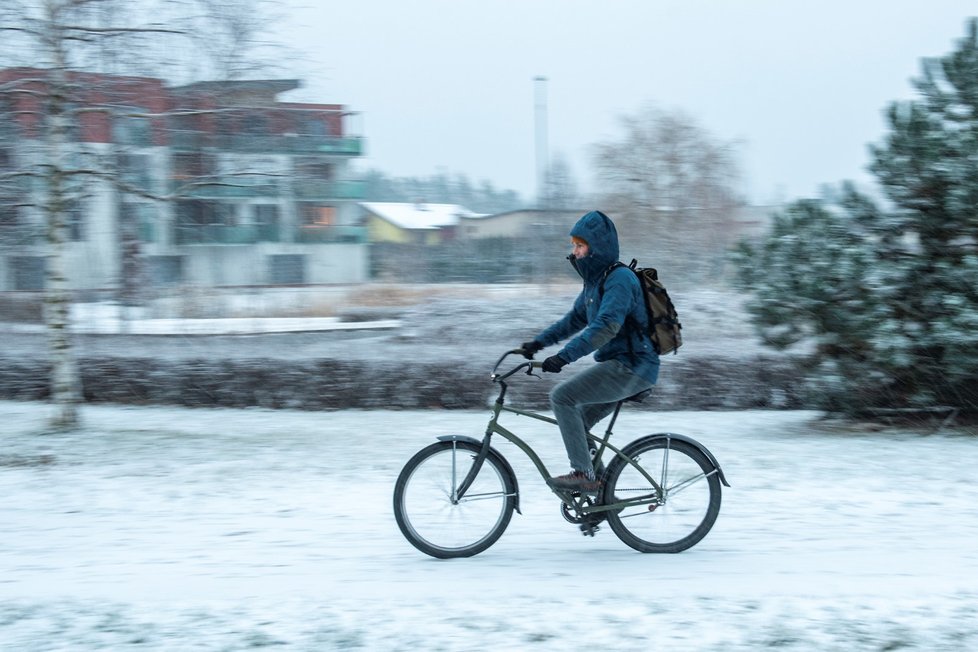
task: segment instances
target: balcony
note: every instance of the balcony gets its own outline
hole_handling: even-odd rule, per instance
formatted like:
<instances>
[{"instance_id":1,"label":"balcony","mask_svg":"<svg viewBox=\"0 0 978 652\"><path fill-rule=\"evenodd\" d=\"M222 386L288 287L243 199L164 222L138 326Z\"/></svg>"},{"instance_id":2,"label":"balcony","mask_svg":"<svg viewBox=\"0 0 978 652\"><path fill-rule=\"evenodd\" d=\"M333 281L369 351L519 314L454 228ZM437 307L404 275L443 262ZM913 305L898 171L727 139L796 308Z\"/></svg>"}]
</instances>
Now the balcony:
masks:
<instances>
[{"instance_id":1,"label":"balcony","mask_svg":"<svg viewBox=\"0 0 978 652\"><path fill-rule=\"evenodd\" d=\"M173 150L195 151L207 147L224 151L258 153L289 154L328 154L350 156L360 156L363 152L363 138L358 136L270 135L246 135L242 134L224 135L195 131L172 130L167 132L170 146Z\"/></svg>"},{"instance_id":2,"label":"balcony","mask_svg":"<svg viewBox=\"0 0 978 652\"><path fill-rule=\"evenodd\" d=\"M282 240L279 227L271 224L257 225L234 225L211 224L207 225L179 225L176 230L176 245L211 245L218 244L241 245L254 244L260 242L278 242ZM345 243L367 243L367 232L366 227L346 226L313 227L308 226L298 229L294 242L308 244Z\"/></svg>"},{"instance_id":3,"label":"balcony","mask_svg":"<svg viewBox=\"0 0 978 652\"><path fill-rule=\"evenodd\" d=\"M296 179L293 184L294 199L310 201L345 199L363 199L366 186L365 181L357 180L329 181L302 179Z\"/></svg>"},{"instance_id":4,"label":"balcony","mask_svg":"<svg viewBox=\"0 0 978 652\"><path fill-rule=\"evenodd\" d=\"M177 245L190 244L253 244L259 241L263 231L258 225L245 225L233 226L216 224L208 225L181 225L176 228L176 241Z\"/></svg>"},{"instance_id":5,"label":"balcony","mask_svg":"<svg viewBox=\"0 0 978 652\"><path fill-rule=\"evenodd\" d=\"M317 244L326 243L366 243L368 235L366 227L350 226L326 226L322 227L310 226L303 226L298 230L296 242Z\"/></svg>"},{"instance_id":6,"label":"balcony","mask_svg":"<svg viewBox=\"0 0 978 652\"><path fill-rule=\"evenodd\" d=\"M189 178L184 180L178 179L171 180L172 191L181 197L197 199L221 199L267 197L279 197L281 193L280 177L256 175L232 175L206 180Z\"/></svg>"}]
</instances>

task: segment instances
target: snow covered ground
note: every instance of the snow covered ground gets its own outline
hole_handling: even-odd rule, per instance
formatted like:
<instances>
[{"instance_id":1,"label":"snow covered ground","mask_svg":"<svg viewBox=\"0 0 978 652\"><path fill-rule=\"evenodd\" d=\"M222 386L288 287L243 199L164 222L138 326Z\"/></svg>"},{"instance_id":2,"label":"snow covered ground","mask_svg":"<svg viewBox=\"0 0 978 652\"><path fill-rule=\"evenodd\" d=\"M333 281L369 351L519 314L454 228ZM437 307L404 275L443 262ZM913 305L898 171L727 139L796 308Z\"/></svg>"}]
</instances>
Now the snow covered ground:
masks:
<instances>
[{"instance_id":1,"label":"snow covered ground","mask_svg":"<svg viewBox=\"0 0 978 652\"><path fill-rule=\"evenodd\" d=\"M513 462L521 483L523 509L494 548L467 560L437 561L418 552L400 536L390 509L394 479L407 457L441 433L481 434L487 412L193 410L155 407L85 406L85 430L67 434L42 434L48 407L39 403L0 402L0 650L237 650L267 646L299 650L759 650L978 650L978 447L973 432L853 432L806 412L623 413L618 440L667 429L694 436L716 453L730 482L717 525L701 544L677 556L642 555L625 546L606 528L587 539L559 516L557 503L519 451L500 440L495 446ZM547 425L515 417L508 422L538 447L551 470L565 470L560 438Z\"/></svg>"}]
</instances>

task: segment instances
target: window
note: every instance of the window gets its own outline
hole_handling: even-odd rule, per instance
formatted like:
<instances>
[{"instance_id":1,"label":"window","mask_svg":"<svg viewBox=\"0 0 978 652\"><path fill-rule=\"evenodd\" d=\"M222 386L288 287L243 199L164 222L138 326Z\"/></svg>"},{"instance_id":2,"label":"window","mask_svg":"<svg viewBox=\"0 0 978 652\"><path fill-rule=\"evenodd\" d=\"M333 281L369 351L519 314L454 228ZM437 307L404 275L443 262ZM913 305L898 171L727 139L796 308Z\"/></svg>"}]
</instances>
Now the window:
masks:
<instances>
[{"instance_id":1,"label":"window","mask_svg":"<svg viewBox=\"0 0 978 652\"><path fill-rule=\"evenodd\" d=\"M310 158L301 158L296 160L294 165L296 176L302 178L328 181L334 179L334 165L320 159Z\"/></svg>"},{"instance_id":2,"label":"window","mask_svg":"<svg viewBox=\"0 0 978 652\"><path fill-rule=\"evenodd\" d=\"M121 202L118 208L118 215L120 227L124 232L125 239L137 240L144 242L157 242L156 221L156 209L153 204L145 203Z\"/></svg>"},{"instance_id":3,"label":"window","mask_svg":"<svg viewBox=\"0 0 978 652\"><path fill-rule=\"evenodd\" d=\"M168 120L171 129L179 131L201 131L201 114L186 113L188 114L181 114L171 115Z\"/></svg>"},{"instance_id":4,"label":"window","mask_svg":"<svg viewBox=\"0 0 978 652\"><path fill-rule=\"evenodd\" d=\"M177 202L177 208L176 212L178 224L182 226L233 225L236 221L236 215L235 206L211 201L188 200Z\"/></svg>"},{"instance_id":5,"label":"window","mask_svg":"<svg viewBox=\"0 0 978 652\"><path fill-rule=\"evenodd\" d=\"M214 170L214 161L213 156L198 152L192 153L178 153L173 156L173 178L182 180L191 179L212 175Z\"/></svg>"},{"instance_id":6,"label":"window","mask_svg":"<svg viewBox=\"0 0 978 652\"><path fill-rule=\"evenodd\" d=\"M3 233L17 228L19 221L18 209L16 207L5 204L4 200L0 199L0 236L1 238Z\"/></svg>"},{"instance_id":7,"label":"window","mask_svg":"<svg viewBox=\"0 0 978 652\"><path fill-rule=\"evenodd\" d=\"M85 216L84 205L81 201L71 202L65 213L65 219L67 231L67 236L70 241L76 242L85 240Z\"/></svg>"},{"instance_id":8,"label":"window","mask_svg":"<svg viewBox=\"0 0 978 652\"><path fill-rule=\"evenodd\" d=\"M158 287L163 286L171 286L180 284L183 280L184 273L183 268L183 257L178 255L160 255L146 257L149 279L151 284Z\"/></svg>"},{"instance_id":9,"label":"window","mask_svg":"<svg viewBox=\"0 0 978 652\"><path fill-rule=\"evenodd\" d=\"M77 106L73 103L68 102L65 106L65 114L66 125L65 137L68 142L74 142L78 143L83 142L83 131L81 125L82 117Z\"/></svg>"},{"instance_id":10,"label":"window","mask_svg":"<svg viewBox=\"0 0 978 652\"><path fill-rule=\"evenodd\" d=\"M151 123L148 118L132 114L143 113L143 109L135 107L126 107L113 116L112 131L113 143L144 147L152 145Z\"/></svg>"},{"instance_id":11,"label":"window","mask_svg":"<svg viewBox=\"0 0 978 652\"><path fill-rule=\"evenodd\" d=\"M204 224L203 211L203 202L191 200L186 201L178 201L176 205L176 222L178 227L191 226L195 226Z\"/></svg>"},{"instance_id":12,"label":"window","mask_svg":"<svg viewBox=\"0 0 978 652\"><path fill-rule=\"evenodd\" d=\"M238 207L234 204L211 201L188 200L176 202L175 244L223 243L230 244L242 244L254 241L254 233L250 227L238 228Z\"/></svg>"},{"instance_id":13,"label":"window","mask_svg":"<svg viewBox=\"0 0 978 652\"><path fill-rule=\"evenodd\" d=\"M238 205L219 202L212 202L212 224L227 226L239 226Z\"/></svg>"},{"instance_id":14,"label":"window","mask_svg":"<svg viewBox=\"0 0 978 652\"><path fill-rule=\"evenodd\" d=\"M45 264L44 256L14 256L9 258L10 274L13 280L14 290L27 291L38 291L44 289Z\"/></svg>"},{"instance_id":15,"label":"window","mask_svg":"<svg viewBox=\"0 0 978 652\"><path fill-rule=\"evenodd\" d=\"M327 136L327 127L322 119L313 117L308 117L300 120L300 126L299 130L301 134L313 136Z\"/></svg>"},{"instance_id":16,"label":"window","mask_svg":"<svg viewBox=\"0 0 978 652\"><path fill-rule=\"evenodd\" d=\"M273 204L264 204L253 206L254 222L256 226L258 234L258 240L276 242L280 241L279 220L280 222L279 207Z\"/></svg>"},{"instance_id":17,"label":"window","mask_svg":"<svg viewBox=\"0 0 978 652\"><path fill-rule=\"evenodd\" d=\"M274 285L297 284L305 283L305 256L293 254L269 255L268 258L269 283Z\"/></svg>"},{"instance_id":18,"label":"window","mask_svg":"<svg viewBox=\"0 0 978 652\"><path fill-rule=\"evenodd\" d=\"M336 222L336 209L332 206L324 206L308 204L300 204L301 225L305 227L324 227L333 226Z\"/></svg>"},{"instance_id":19,"label":"window","mask_svg":"<svg viewBox=\"0 0 978 652\"><path fill-rule=\"evenodd\" d=\"M117 156L117 166L122 180L127 183L147 192L152 192L152 182L150 157L144 154L136 154L125 152L120 152Z\"/></svg>"},{"instance_id":20,"label":"window","mask_svg":"<svg viewBox=\"0 0 978 652\"><path fill-rule=\"evenodd\" d=\"M0 116L4 116L0 120L0 138L6 139L18 136L19 132L17 118L22 118L22 114L15 117L16 104L11 100L0 96Z\"/></svg>"},{"instance_id":21,"label":"window","mask_svg":"<svg viewBox=\"0 0 978 652\"><path fill-rule=\"evenodd\" d=\"M255 136L267 135L269 131L268 119L263 115L257 114L249 114L244 117L241 123L241 128L243 133L249 135L257 135Z\"/></svg>"}]
</instances>

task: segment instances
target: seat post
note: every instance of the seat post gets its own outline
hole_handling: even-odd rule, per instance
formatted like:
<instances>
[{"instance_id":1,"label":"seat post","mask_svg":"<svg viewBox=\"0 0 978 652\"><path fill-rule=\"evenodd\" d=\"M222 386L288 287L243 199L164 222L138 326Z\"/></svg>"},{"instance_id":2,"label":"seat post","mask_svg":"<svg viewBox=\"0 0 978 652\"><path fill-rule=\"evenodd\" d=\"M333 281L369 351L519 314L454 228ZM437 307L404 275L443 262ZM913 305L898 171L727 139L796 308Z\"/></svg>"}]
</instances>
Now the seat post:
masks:
<instances>
[{"instance_id":1,"label":"seat post","mask_svg":"<svg viewBox=\"0 0 978 652\"><path fill-rule=\"evenodd\" d=\"M612 430L624 402L624 400L619 400L616 405L610 420L606 429L606 437L612 433Z\"/></svg>"}]
</instances>

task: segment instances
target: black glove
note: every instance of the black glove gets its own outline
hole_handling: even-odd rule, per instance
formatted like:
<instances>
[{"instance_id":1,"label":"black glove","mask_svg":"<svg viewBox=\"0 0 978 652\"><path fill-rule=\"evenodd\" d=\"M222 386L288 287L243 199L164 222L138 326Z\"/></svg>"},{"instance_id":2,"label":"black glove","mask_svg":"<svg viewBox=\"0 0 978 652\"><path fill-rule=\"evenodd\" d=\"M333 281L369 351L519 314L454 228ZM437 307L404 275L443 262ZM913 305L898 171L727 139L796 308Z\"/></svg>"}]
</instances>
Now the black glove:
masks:
<instances>
[{"instance_id":1,"label":"black glove","mask_svg":"<svg viewBox=\"0 0 978 652\"><path fill-rule=\"evenodd\" d=\"M543 348L543 345L533 339L532 341L521 343L522 354L527 360L532 360L535 354Z\"/></svg>"},{"instance_id":2,"label":"black glove","mask_svg":"<svg viewBox=\"0 0 978 652\"><path fill-rule=\"evenodd\" d=\"M541 367L544 372L553 373L559 373L563 367L568 363L558 355L554 355L545 359Z\"/></svg>"}]
</instances>

